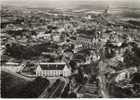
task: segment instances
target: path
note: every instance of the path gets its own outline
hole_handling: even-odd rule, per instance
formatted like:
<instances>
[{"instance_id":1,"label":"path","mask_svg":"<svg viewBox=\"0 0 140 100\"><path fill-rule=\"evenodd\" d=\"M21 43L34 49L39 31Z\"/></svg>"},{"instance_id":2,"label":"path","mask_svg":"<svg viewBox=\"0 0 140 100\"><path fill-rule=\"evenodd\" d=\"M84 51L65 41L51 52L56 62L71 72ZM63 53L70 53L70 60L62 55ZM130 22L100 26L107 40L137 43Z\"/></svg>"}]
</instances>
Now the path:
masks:
<instances>
[{"instance_id":1,"label":"path","mask_svg":"<svg viewBox=\"0 0 140 100\"><path fill-rule=\"evenodd\" d=\"M9 73L13 75L22 79L24 79L28 81L33 81L34 79L23 76L17 73L10 70L6 68L3 68L2 66L1 71L3 71Z\"/></svg>"}]
</instances>

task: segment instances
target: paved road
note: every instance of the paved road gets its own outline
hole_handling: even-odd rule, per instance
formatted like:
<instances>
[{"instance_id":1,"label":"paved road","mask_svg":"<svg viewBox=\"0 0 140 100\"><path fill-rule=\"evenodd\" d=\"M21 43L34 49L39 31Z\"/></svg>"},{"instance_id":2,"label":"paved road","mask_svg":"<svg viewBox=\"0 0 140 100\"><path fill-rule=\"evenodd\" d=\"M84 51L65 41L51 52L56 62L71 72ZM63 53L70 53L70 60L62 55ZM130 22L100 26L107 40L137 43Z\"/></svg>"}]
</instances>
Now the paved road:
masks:
<instances>
[{"instance_id":1,"label":"paved road","mask_svg":"<svg viewBox=\"0 0 140 100\"><path fill-rule=\"evenodd\" d=\"M103 98L109 98L110 97L108 93L108 91L106 87L105 77L101 75L99 77L100 82L99 80L100 92Z\"/></svg>"},{"instance_id":2,"label":"paved road","mask_svg":"<svg viewBox=\"0 0 140 100\"><path fill-rule=\"evenodd\" d=\"M108 64L102 61L101 62L100 61L98 66L99 68L99 72L98 76L99 82L100 92L103 98L109 98L109 96L108 91L106 87L106 83L105 74L104 74L107 70L106 71L107 66L106 68L107 65Z\"/></svg>"}]
</instances>

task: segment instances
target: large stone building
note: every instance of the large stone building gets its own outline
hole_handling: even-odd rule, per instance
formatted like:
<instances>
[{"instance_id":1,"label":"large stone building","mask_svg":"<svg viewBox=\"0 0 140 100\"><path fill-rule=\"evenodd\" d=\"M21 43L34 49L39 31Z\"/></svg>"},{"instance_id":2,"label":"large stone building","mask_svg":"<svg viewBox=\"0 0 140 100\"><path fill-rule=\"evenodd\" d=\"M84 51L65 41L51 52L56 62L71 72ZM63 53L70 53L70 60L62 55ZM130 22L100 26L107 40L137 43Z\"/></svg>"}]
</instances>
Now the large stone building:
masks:
<instances>
[{"instance_id":1,"label":"large stone building","mask_svg":"<svg viewBox=\"0 0 140 100\"><path fill-rule=\"evenodd\" d=\"M38 66L36 70L36 76L49 77L59 77L60 76L67 77L71 75L71 71L67 66L65 63L41 63L39 64L38 65Z\"/></svg>"},{"instance_id":2,"label":"large stone building","mask_svg":"<svg viewBox=\"0 0 140 100\"><path fill-rule=\"evenodd\" d=\"M82 34L80 34L77 38L77 44L82 44L83 48L93 48L94 47L93 42L93 36L89 36Z\"/></svg>"}]
</instances>

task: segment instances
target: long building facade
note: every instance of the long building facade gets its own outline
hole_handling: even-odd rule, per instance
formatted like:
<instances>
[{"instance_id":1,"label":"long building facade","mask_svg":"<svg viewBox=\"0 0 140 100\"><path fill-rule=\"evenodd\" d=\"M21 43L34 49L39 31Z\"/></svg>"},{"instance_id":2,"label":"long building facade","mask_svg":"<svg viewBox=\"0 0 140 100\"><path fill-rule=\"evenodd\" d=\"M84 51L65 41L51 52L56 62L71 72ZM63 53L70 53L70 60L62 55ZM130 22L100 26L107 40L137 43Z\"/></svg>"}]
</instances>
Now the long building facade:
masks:
<instances>
[{"instance_id":1,"label":"long building facade","mask_svg":"<svg viewBox=\"0 0 140 100\"><path fill-rule=\"evenodd\" d=\"M60 76L67 77L71 75L71 70L69 69L65 63L40 63L37 68L36 71L36 76L49 77L59 77Z\"/></svg>"}]
</instances>

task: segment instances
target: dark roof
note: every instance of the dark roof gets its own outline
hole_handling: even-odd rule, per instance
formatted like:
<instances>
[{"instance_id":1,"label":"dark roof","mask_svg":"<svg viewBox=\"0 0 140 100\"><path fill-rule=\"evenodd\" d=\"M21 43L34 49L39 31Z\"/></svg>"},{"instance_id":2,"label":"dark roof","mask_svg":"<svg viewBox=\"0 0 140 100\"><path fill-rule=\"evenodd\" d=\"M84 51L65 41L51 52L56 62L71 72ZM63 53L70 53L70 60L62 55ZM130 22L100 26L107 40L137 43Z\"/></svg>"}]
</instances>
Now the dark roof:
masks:
<instances>
[{"instance_id":1,"label":"dark roof","mask_svg":"<svg viewBox=\"0 0 140 100\"><path fill-rule=\"evenodd\" d=\"M82 29L80 29L76 31L78 32L76 33L80 34L84 34L94 36L95 34L95 29L86 29L88 30Z\"/></svg>"},{"instance_id":2,"label":"dark roof","mask_svg":"<svg viewBox=\"0 0 140 100\"><path fill-rule=\"evenodd\" d=\"M75 40L76 40L76 37L70 37L70 39Z\"/></svg>"},{"instance_id":3,"label":"dark roof","mask_svg":"<svg viewBox=\"0 0 140 100\"><path fill-rule=\"evenodd\" d=\"M75 59L85 61L85 55L79 54L75 54L73 57L73 59Z\"/></svg>"},{"instance_id":4,"label":"dark roof","mask_svg":"<svg viewBox=\"0 0 140 100\"><path fill-rule=\"evenodd\" d=\"M63 70L63 69L65 66L65 64L61 64L57 65L53 64L40 64L40 67L44 70Z\"/></svg>"},{"instance_id":5,"label":"dark roof","mask_svg":"<svg viewBox=\"0 0 140 100\"><path fill-rule=\"evenodd\" d=\"M93 39L93 36L90 35L80 34L79 37L89 39Z\"/></svg>"},{"instance_id":6,"label":"dark roof","mask_svg":"<svg viewBox=\"0 0 140 100\"><path fill-rule=\"evenodd\" d=\"M72 53L74 52L70 49L66 49L66 50L63 51L66 52L72 52Z\"/></svg>"},{"instance_id":7,"label":"dark roof","mask_svg":"<svg viewBox=\"0 0 140 100\"><path fill-rule=\"evenodd\" d=\"M84 73L89 74L92 72L93 72L93 68L91 68L91 65L87 64L82 64L81 63L80 68L82 68ZM94 71L96 72L92 74L94 74L98 71Z\"/></svg>"},{"instance_id":8,"label":"dark roof","mask_svg":"<svg viewBox=\"0 0 140 100\"><path fill-rule=\"evenodd\" d=\"M70 61L77 63L77 62L80 63L82 61L79 59L73 59Z\"/></svg>"},{"instance_id":9,"label":"dark roof","mask_svg":"<svg viewBox=\"0 0 140 100\"><path fill-rule=\"evenodd\" d=\"M80 54L81 54L85 55L90 54L90 50L92 49L83 49L77 52Z\"/></svg>"}]
</instances>

